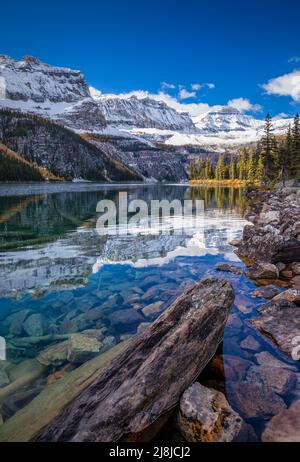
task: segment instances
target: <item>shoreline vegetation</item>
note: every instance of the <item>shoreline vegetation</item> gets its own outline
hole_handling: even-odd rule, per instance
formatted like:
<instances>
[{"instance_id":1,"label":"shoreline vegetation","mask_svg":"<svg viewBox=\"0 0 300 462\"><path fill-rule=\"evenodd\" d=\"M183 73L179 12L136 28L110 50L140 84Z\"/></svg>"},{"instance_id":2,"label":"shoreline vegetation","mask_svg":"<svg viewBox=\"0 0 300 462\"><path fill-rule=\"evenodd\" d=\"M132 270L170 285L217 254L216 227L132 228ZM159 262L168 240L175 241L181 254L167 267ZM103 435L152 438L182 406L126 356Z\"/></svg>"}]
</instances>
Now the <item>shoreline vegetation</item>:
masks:
<instances>
[{"instance_id":1,"label":"shoreline vegetation","mask_svg":"<svg viewBox=\"0 0 300 462\"><path fill-rule=\"evenodd\" d=\"M215 165L209 156L192 161L189 166L189 179L191 184L198 183L208 184L241 185L254 185L267 184L271 186L279 182L285 183L288 179L300 179L300 118L298 113L294 118L293 126L290 125L286 134L281 137L274 136L274 129L271 116L268 114L265 120L264 134L261 140L254 146L241 148L235 153L228 154L226 152L219 155L218 161Z\"/></svg>"},{"instance_id":2,"label":"shoreline vegetation","mask_svg":"<svg viewBox=\"0 0 300 462\"><path fill-rule=\"evenodd\" d=\"M209 186L216 187L214 186L227 187L234 187L238 188L246 186L254 186L258 187L262 185L263 184L259 181L255 181L234 179L226 179L222 180L212 179L205 179L201 180L190 180L189 183L191 185L200 185Z\"/></svg>"}]
</instances>

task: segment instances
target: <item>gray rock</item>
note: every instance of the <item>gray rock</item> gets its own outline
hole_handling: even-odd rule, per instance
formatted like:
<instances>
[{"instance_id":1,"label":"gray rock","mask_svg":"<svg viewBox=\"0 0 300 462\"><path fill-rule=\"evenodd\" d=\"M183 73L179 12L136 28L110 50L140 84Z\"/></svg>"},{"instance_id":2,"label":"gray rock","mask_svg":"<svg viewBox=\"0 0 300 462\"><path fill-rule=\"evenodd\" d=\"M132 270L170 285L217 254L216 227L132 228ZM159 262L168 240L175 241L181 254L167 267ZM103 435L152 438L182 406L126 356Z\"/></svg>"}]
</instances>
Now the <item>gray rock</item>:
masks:
<instances>
[{"instance_id":1,"label":"gray rock","mask_svg":"<svg viewBox=\"0 0 300 462\"><path fill-rule=\"evenodd\" d=\"M232 442L237 438L242 429L243 421L239 415L233 410L222 393L213 389L207 388L196 382L185 391L181 399L176 421L177 428L187 442Z\"/></svg>"},{"instance_id":2,"label":"gray rock","mask_svg":"<svg viewBox=\"0 0 300 462\"><path fill-rule=\"evenodd\" d=\"M48 329L48 322L46 318L42 315L40 313L37 313L30 315L23 324L23 327L26 332L29 336L37 337L42 336L46 334Z\"/></svg>"},{"instance_id":3,"label":"gray rock","mask_svg":"<svg viewBox=\"0 0 300 462\"><path fill-rule=\"evenodd\" d=\"M265 262L260 262L255 264L249 269L248 276L252 279L277 279L279 276L279 272L277 267L273 264Z\"/></svg>"},{"instance_id":4,"label":"gray rock","mask_svg":"<svg viewBox=\"0 0 300 462\"><path fill-rule=\"evenodd\" d=\"M67 346L67 358L69 362L76 364L81 364L89 360L98 355L102 347L102 343L95 338L84 334L72 334L69 338Z\"/></svg>"},{"instance_id":5,"label":"gray rock","mask_svg":"<svg viewBox=\"0 0 300 462\"><path fill-rule=\"evenodd\" d=\"M298 275L300 275L300 262L295 262L291 264L291 269L293 273L293 274Z\"/></svg>"},{"instance_id":6,"label":"gray rock","mask_svg":"<svg viewBox=\"0 0 300 462\"><path fill-rule=\"evenodd\" d=\"M285 353L292 357L294 345L293 340L295 337L299 335L300 329L300 310L298 306L293 303L284 300L276 301L273 300L261 307L259 316L250 320L250 321L267 339L271 341Z\"/></svg>"},{"instance_id":7,"label":"gray rock","mask_svg":"<svg viewBox=\"0 0 300 462\"><path fill-rule=\"evenodd\" d=\"M298 305L300 304L300 290L294 289L288 289L275 296L273 299L274 302L279 301L286 301L294 303Z\"/></svg>"}]
</instances>

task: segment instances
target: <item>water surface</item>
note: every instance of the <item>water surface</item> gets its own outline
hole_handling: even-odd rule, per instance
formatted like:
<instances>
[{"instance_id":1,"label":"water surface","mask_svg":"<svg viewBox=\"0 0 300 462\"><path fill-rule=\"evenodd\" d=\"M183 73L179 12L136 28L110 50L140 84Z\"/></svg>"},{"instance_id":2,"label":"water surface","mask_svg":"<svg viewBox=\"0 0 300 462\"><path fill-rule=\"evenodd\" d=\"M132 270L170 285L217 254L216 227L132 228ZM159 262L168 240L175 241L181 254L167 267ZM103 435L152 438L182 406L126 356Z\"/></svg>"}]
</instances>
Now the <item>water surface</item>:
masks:
<instances>
[{"instance_id":1,"label":"water surface","mask_svg":"<svg viewBox=\"0 0 300 462\"><path fill-rule=\"evenodd\" d=\"M207 275L221 276L214 267L221 262L232 262L244 268L229 242L240 237L245 221L242 217L246 207L243 189L192 187L181 185L68 185L47 185L0 186L0 333L7 341L6 377L12 382L17 377L15 372L23 364L22 375L31 367L36 357L50 345L61 342L72 334L94 330L102 334L100 354L117 343L136 333L141 324L154 321L189 285ZM127 191L130 199L142 199L149 203L153 199L199 199L205 201L205 214L187 233L177 234L173 232L155 234L137 230L128 235L100 236L96 229L97 218L96 207L99 200L110 199L117 203L119 191ZM224 335L223 354L245 359L257 364L256 355L262 351L268 351L284 360L270 345L249 326L248 319L257 314L258 307L266 300L250 297L255 286L244 277L221 273L222 277L230 278L238 296ZM66 362L62 364L52 365L37 379L6 399L1 407L2 418L6 420L31 401L48 384L71 371L80 364ZM259 343L255 350L242 348L241 343L250 333ZM226 385L233 378L228 376L222 386L232 406L239 409ZM260 436L266 420L249 421ZM164 229L176 225L178 216L164 223ZM283 399L289 404L293 398L289 395ZM2 380L2 388L8 385ZM31 318L34 313L40 317Z\"/></svg>"}]
</instances>

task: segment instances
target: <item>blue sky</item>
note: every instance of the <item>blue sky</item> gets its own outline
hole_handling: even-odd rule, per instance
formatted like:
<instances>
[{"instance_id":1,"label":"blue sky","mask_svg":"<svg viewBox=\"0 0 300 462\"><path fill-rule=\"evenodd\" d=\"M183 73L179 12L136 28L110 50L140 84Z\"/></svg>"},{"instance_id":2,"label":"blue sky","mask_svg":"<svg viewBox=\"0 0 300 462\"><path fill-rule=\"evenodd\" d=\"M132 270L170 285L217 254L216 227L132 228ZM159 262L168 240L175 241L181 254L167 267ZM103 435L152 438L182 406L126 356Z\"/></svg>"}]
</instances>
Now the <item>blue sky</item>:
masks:
<instances>
[{"instance_id":1,"label":"blue sky","mask_svg":"<svg viewBox=\"0 0 300 462\"><path fill-rule=\"evenodd\" d=\"M55 0L51 2L15 1L1 4L0 52L19 59L26 54L34 55L47 63L71 67L83 71L89 83L104 92L130 92L136 90L145 90L151 93L165 92L183 104L226 105L230 101L242 110L255 113L259 118L270 112L273 116L280 113L293 114L300 109L300 62L300 47L299 30L300 0L191 1L161 0L142 1L131 0L83 1Z\"/></svg>"}]
</instances>

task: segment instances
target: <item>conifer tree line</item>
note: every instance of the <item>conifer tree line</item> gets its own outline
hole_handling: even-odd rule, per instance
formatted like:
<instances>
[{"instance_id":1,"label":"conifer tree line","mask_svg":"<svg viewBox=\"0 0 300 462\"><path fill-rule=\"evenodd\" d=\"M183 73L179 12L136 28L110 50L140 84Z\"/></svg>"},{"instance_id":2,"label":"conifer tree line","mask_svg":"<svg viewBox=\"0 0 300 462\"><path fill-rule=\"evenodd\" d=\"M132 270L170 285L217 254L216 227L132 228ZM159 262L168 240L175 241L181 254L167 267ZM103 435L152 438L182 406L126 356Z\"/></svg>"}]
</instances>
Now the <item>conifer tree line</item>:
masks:
<instances>
[{"instance_id":1,"label":"conifer tree line","mask_svg":"<svg viewBox=\"0 0 300 462\"><path fill-rule=\"evenodd\" d=\"M225 153L220 155L216 164L208 157L194 161L190 164L190 170L189 175L191 180L237 180L253 182L261 182L270 183L280 181L284 182L289 179L300 179L300 118L298 113L294 118L293 124L289 126L286 135L281 137L275 137L273 124L271 116L268 114L265 120L264 135L258 144L254 147L243 148L236 153L232 153L228 162L228 157Z\"/></svg>"}]
</instances>

